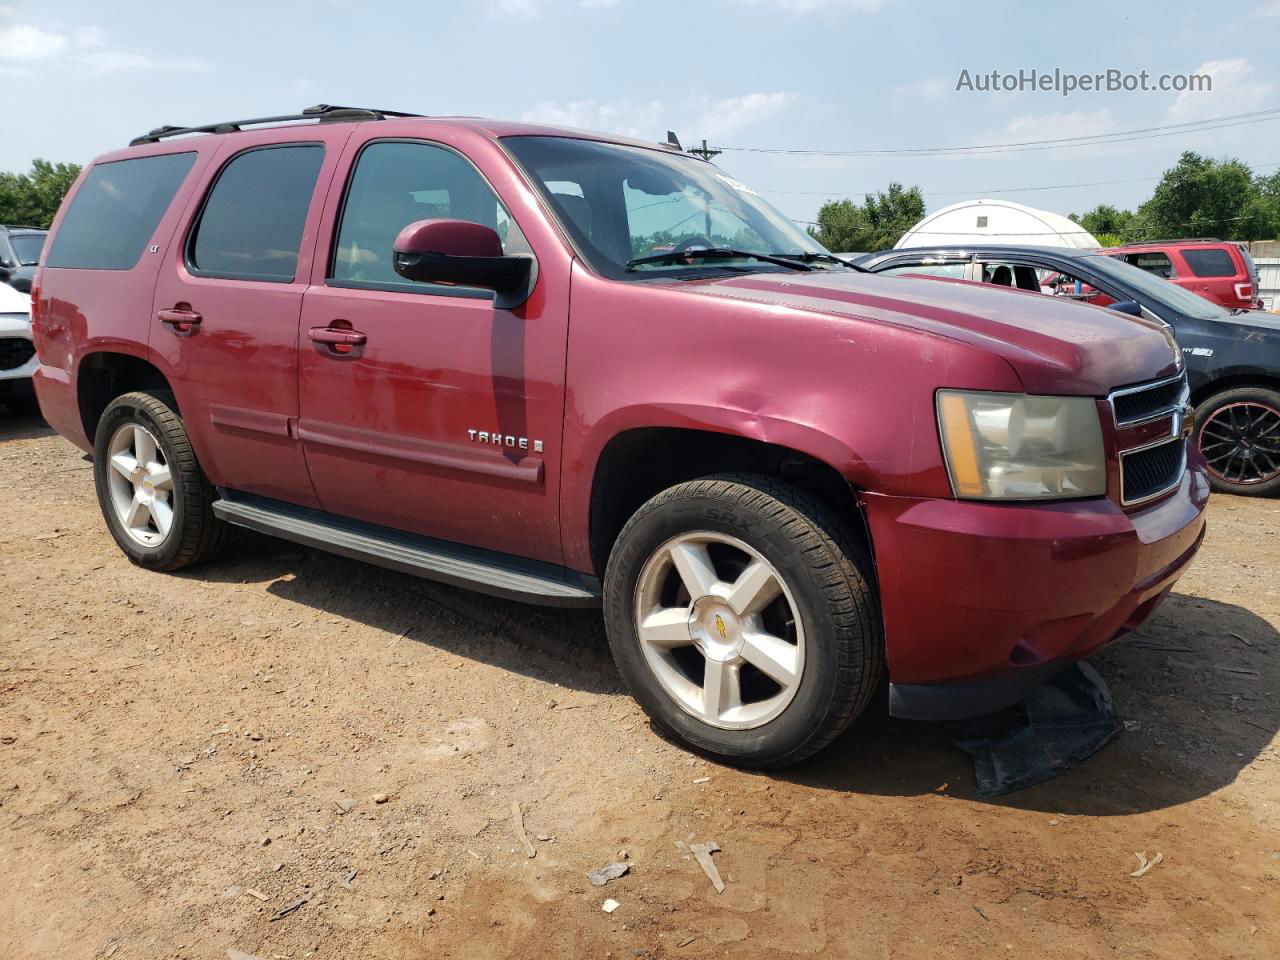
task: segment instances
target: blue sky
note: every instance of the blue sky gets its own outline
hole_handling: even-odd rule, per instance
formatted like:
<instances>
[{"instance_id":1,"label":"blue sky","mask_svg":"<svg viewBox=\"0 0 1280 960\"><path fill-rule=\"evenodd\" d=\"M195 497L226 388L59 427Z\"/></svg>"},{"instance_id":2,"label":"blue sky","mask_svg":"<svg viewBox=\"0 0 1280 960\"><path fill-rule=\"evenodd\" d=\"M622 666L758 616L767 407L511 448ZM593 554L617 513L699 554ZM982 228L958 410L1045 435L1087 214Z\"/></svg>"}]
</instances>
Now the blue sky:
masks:
<instances>
[{"instance_id":1,"label":"blue sky","mask_svg":"<svg viewBox=\"0 0 1280 960\"><path fill-rule=\"evenodd\" d=\"M1280 0L1245 0L1237 4L1080 2L1066 6L885 0L469 0L465 2L222 0L217 5L0 0L0 76L8 90L0 133L0 169L21 170L35 157L82 163L162 123L196 123L288 112L319 102L548 121L660 139L672 128L687 146L706 136L713 146L852 150L1001 143L1120 131L1280 107ZM870 158L777 155L727 151L716 162L798 220L811 220L825 196L859 196L896 180L923 188L930 210L973 196L994 195L1070 214L1103 202L1131 207L1148 196L1158 176L1185 149L1241 158L1268 172L1280 169L1280 119L1244 126L1120 144L973 156ZM1056 68L1082 74L1107 70L1211 74L1210 93L984 93L955 90L962 68L973 73ZM1035 191L1022 187L1147 180Z\"/></svg>"}]
</instances>

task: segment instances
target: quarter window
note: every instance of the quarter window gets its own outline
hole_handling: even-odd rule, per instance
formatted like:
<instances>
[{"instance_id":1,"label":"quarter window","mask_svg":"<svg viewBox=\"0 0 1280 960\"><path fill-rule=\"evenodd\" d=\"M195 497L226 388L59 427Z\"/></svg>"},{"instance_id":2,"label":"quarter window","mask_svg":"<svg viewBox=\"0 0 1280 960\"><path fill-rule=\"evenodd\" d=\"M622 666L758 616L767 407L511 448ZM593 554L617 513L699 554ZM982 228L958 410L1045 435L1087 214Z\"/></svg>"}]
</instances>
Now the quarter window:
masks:
<instances>
[{"instance_id":1,"label":"quarter window","mask_svg":"<svg viewBox=\"0 0 1280 960\"><path fill-rule=\"evenodd\" d=\"M215 182L198 221L188 250L192 272L229 278L289 282L295 277L302 234L323 157L323 147L315 144L264 147L243 153L232 159Z\"/></svg>"},{"instance_id":2,"label":"quarter window","mask_svg":"<svg viewBox=\"0 0 1280 960\"><path fill-rule=\"evenodd\" d=\"M97 164L86 175L63 218L46 261L48 267L112 270L129 270L136 264L196 157L194 152L134 158Z\"/></svg>"},{"instance_id":3,"label":"quarter window","mask_svg":"<svg viewBox=\"0 0 1280 960\"><path fill-rule=\"evenodd\" d=\"M1200 250L1183 250L1183 256L1194 276L1205 278L1220 277L1231 277L1236 275L1237 270L1228 252L1219 248L1212 248Z\"/></svg>"},{"instance_id":4,"label":"quarter window","mask_svg":"<svg viewBox=\"0 0 1280 960\"><path fill-rule=\"evenodd\" d=\"M470 163L452 150L424 143L389 141L372 143L361 152L349 182L329 278L343 283L405 286L409 284L394 271L393 243L404 226L425 219L456 219L477 223L494 229L502 240L504 254L523 254L531 251L523 235L491 188ZM435 292L453 288L413 282L412 286Z\"/></svg>"}]
</instances>

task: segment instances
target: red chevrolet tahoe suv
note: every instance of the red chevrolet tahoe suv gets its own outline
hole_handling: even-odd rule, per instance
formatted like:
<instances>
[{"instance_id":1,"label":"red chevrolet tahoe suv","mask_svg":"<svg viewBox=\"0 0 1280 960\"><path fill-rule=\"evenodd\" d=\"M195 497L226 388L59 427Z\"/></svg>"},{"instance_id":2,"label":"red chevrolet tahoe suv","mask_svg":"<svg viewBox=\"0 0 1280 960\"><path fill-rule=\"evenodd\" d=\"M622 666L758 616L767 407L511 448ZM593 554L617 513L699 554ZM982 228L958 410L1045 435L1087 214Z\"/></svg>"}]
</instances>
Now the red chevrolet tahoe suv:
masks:
<instances>
[{"instance_id":1,"label":"red chevrolet tahoe suv","mask_svg":"<svg viewBox=\"0 0 1280 960\"><path fill-rule=\"evenodd\" d=\"M537 603L602 606L618 670L656 724L693 749L732 763L772 767L803 759L834 739L866 706L887 671L893 713L936 719L985 713L1016 701L1056 671L1141 624L1187 567L1201 542L1209 487L1202 459L1186 443L1188 412L1180 352L1161 326L1098 308L990 287L869 275L841 261L718 167L665 146L528 124L320 107L295 116L154 131L87 167L61 208L34 294L38 397L51 425L93 455L96 489L109 531L133 563L167 572L210 559L233 524L435 579Z\"/></svg>"}]
</instances>

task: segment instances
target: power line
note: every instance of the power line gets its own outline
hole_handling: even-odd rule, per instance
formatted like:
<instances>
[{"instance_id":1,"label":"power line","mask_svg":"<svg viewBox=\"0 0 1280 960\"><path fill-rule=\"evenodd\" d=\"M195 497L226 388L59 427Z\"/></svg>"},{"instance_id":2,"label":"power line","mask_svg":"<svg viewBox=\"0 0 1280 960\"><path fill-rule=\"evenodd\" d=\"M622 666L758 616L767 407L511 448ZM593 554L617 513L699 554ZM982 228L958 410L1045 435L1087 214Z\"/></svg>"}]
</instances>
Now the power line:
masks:
<instances>
[{"instance_id":1,"label":"power line","mask_svg":"<svg viewBox=\"0 0 1280 960\"><path fill-rule=\"evenodd\" d=\"M883 149L845 150L827 150L784 148L739 147L727 146L719 149L726 151L789 155L870 157L890 156L976 155L1102 145L1161 138L1280 120L1280 108L1266 110L1153 127L1061 138L994 144Z\"/></svg>"},{"instance_id":2,"label":"power line","mask_svg":"<svg viewBox=\"0 0 1280 960\"><path fill-rule=\"evenodd\" d=\"M1074 183L981 190L946 191L920 191L925 196L972 196L979 198L997 194L1041 191L1157 181L1163 179L1163 175L1158 176L1079 183ZM782 195L807 196L815 196L828 198L847 197L878 192L861 190L839 191L796 191L756 188L759 192ZM1241 161L1255 171L1280 166L1280 161L1257 164Z\"/></svg>"}]
</instances>

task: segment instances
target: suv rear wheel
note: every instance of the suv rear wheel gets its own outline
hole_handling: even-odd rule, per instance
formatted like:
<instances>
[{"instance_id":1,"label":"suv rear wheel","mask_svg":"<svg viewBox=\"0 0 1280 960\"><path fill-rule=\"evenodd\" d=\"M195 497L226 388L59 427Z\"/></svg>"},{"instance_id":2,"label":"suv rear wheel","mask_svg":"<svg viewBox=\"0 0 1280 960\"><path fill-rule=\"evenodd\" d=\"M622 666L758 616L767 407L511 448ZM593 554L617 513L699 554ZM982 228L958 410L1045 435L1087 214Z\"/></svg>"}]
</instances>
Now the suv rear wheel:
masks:
<instances>
[{"instance_id":1,"label":"suv rear wheel","mask_svg":"<svg viewBox=\"0 0 1280 960\"><path fill-rule=\"evenodd\" d=\"M199 466L171 396L159 391L127 393L110 403L100 418L95 437L94 476L98 499L107 525L118 545L134 563L152 570L177 571L213 557L225 542L228 527L211 513L214 493Z\"/></svg>"},{"instance_id":2,"label":"suv rear wheel","mask_svg":"<svg viewBox=\"0 0 1280 960\"><path fill-rule=\"evenodd\" d=\"M621 675L656 726L698 753L739 766L777 767L801 761L834 740L868 704L883 673L883 637L867 559L836 517L793 487L764 476L722 475L679 484L650 499L627 523L614 545L606 571L605 615L611 649Z\"/></svg>"},{"instance_id":3,"label":"suv rear wheel","mask_svg":"<svg viewBox=\"0 0 1280 960\"><path fill-rule=\"evenodd\" d=\"M1280 392L1262 387L1244 387L1224 391L1209 398L1197 408L1195 428L1196 443L1206 459L1213 490L1240 495L1265 495L1280 492Z\"/></svg>"}]
</instances>

